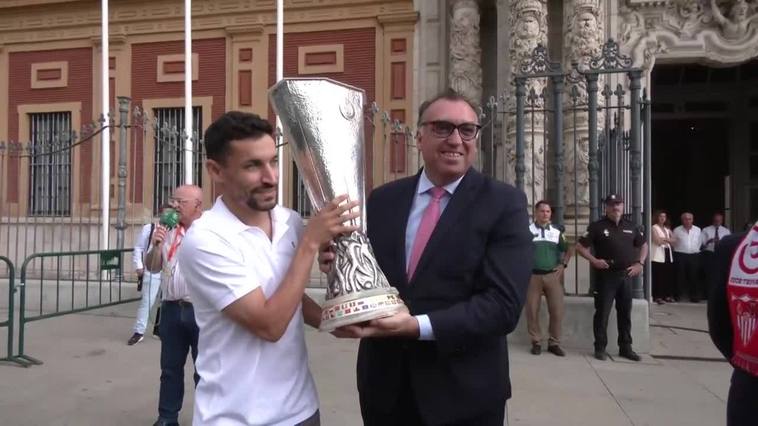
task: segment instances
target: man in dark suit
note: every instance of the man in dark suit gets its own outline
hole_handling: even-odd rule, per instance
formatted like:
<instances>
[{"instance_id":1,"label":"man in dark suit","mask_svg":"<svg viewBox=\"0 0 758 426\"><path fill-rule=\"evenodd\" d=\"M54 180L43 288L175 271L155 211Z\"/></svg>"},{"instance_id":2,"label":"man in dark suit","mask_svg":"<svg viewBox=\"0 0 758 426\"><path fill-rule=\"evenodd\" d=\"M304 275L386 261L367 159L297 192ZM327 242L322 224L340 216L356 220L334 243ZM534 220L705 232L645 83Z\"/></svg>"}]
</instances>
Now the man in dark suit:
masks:
<instances>
[{"instance_id":1,"label":"man in dark suit","mask_svg":"<svg viewBox=\"0 0 758 426\"><path fill-rule=\"evenodd\" d=\"M338 337L361 337L357 366L358 386L362 414L365 425L503 425L507 398L511 396L506 335L516 327L524 301L531 270L533 252L525 194L509 185L492 180L473 169L480 126L475 109L466 99L453 92L447 92L421 105L416 140L426 167L415 176L391 182L374 190L367 202L367 229L376 257L391 284L397 288L409 311L358 326L343 327L334 332ZM324 250L320 257L322 270L328 271L333 254Z\"/></svg>"}]
</instances>

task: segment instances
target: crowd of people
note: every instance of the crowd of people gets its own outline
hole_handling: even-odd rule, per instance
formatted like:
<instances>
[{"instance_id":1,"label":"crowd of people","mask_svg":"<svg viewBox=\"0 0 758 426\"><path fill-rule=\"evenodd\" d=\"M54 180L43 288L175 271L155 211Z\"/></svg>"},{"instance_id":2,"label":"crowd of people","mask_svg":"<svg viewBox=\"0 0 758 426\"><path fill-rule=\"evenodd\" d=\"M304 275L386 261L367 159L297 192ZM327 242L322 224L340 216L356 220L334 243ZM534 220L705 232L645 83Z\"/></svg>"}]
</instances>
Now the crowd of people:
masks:
<instances>
[{"instance_id":1,"label":"crowd of people","mask_svg":"<svg viewBox=\"0 0 758 426\"><path fill-rule=\"evenodd\" d=\"M672 230L668 215L665 211L658 211L653 216L651 256L652 268L652 292L654 302L660 304L675 302L688 298L689 302L698 303L708 296L708 286L711 272L714 268L714 252L723 238L731 234L730 230L723 226L725 216L720 212L713 213L711 224L702 229L694 224L694 215L688 211L681 214L681 224Z\"/></svg>"}]
</instances>

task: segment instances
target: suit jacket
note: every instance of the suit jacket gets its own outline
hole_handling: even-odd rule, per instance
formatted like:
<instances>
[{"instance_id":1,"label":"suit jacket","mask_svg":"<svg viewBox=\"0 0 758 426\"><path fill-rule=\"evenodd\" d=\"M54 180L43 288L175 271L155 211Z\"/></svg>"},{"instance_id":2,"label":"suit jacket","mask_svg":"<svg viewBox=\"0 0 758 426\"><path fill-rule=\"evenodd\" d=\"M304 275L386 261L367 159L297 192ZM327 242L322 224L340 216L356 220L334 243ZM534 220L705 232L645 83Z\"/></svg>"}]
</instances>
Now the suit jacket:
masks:
<instances>
[{"instance_id":1,"label":"suit jacket","mask_svg":"<svg viewBox=\"0 0 758 426\"><path fill-rule=\"evenodd\" d=\"M426 423L433 424L463 420L502 408L511 394L509 377L506 335L516 327L524 301L533 262L533 249L524 193L511 186L491 179L470 168L462 180L441 216L420 259L412 282L407 281L405 263L405 235L407 222L420 174L383 185L372 192L367 203L367 230L378 262L391 284L396 287L412 315L428 314L436 340L426 341L392 338L361 339L357 363L358 388L363 411L391 412L398 405L398 395L412 392L420 414Z\"/></svg>"}]
</instances>

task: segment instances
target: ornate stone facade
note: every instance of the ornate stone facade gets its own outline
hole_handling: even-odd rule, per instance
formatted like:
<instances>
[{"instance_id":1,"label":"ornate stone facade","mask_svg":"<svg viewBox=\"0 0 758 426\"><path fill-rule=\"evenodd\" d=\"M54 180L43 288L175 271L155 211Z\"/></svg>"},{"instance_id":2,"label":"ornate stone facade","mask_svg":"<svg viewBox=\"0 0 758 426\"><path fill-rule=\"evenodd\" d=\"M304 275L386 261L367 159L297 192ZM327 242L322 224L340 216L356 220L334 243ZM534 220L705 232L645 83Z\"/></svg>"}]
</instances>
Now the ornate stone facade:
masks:
<instances>
[{"instance_id":1,"label":"ornate stone facade","mask_svg":"<svg viewBox=\"0 0 758 426\"><path fill-rule=\"evenodd\" d=\"M636 65L643 66L649 70L653 67L656 58L674 59L705 62L719 65L736 64L758 56L758 4L744 0L725 1L711 0L626 1L619 11L620 26L619 39L622 43L624 50L634 56Z\"/></svg>"},{"instance_id":2,"label":"ornate stone facade","mask_svg":"<svg viewBox=\"0 0 758 426\"><path fill-rule=\"evenodd\" d=\"M524 183L530 205L538 200L546 197L545 190L545 115L542 111L545 106L545 91L547 86L545 78L531 78L526 81L526 91L527 95L525 121L531 124L525 134L525 170ZM547 46L547 0L518 0L511 3L510 40L509 54L511 61L511 75L515 76L524 73L523 67L532 59L532 54L538 45ZM513 182L516 178L516 128L515 115L509 114L508 119L505 146L506 180ZM515 110L515 97L512 92L506 99L506 109Z\"/></svg>"},{"instance_id":3,"label":"ornate stone facade","mask_svg":"<svg viewBox=\"0 0 758 426\"><path fill-rule=\"evenodd\" d=\"M481 103L482 95L482 79L480 33L480 11L478 2L474 0L455 0L452 5L449 32L450 36L449 49L449 71L448 75L449 87L476 103Z\"/></svg>"},{"instance_id":4,"label":"ornate stone facade","mask_svg":"<svg viewBox=\"0 0 758 426\"><path fill-rule=\"evenodd\" d=\"M571 0L564 3L564 53L563 64L564 70L571 70L567 86L567 94L564 98L565 117L564 121L565 169L572 172L566 173L564 190L567 215L573 215L577 211L580 217L588 214L589 194L589 181L588 164L589 160L588 115L583 109L587 102L587 92L585 80L576 70L587 70L591 59L600 55L605 33L604 26L605 18L603 0ZM603 120L599 113L598 121L600 124ZM602 97L598 97L599 104L602 103Z\"/></svg>"}]
</instances>

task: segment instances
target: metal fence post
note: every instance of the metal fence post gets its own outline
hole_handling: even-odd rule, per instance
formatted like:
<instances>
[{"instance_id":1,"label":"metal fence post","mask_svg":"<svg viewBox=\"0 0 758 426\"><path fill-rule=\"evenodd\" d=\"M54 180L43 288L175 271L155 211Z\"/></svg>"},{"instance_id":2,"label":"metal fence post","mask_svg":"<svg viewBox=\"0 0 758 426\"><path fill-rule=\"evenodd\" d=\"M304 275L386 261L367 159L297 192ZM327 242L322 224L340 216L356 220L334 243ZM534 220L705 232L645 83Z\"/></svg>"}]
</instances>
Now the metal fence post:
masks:
<instances>
[{"instance_id":1,"label":"metal fence post","mask_svg":"<svg viewBox=\"0 0 758 426\"><path fill-rule=\"evenodd\" d=\"M586 75L588 102L588 125L589 149L588 162L590 210L590 222L594 222L600 218L600 201L598 182L598 172L599 168L598 157L598 144L597 113L598 103L597 99L598 89L598 74L591 73Z\"/></svg>"},{"instance_id":2,"label":"metal fence post","mask_svg":"<svg viewBox=\"0 0 758 426\"><path fill-rule=\"evenodd\" d=\"M518 76L516 79L516 165L516 186L519 190L524 191L525 160L524 147L525 143L524 122L524 113L526 89L526 79Z\"/></svg>"},{"instance_id":3,"label":"metal fence post","mask_svg":"<svg viewBox=\"0 0 758 426\"><path fill-rule=\"evenodd\" d=\"M552 75L553 95L553 121L552 150L554 155L553 174L553 221L562 226L564 222L564 155L563 136L562 95L564 88L564 75Z\"/></svg>"},{"instance_id":4,"label":"metal fence post","mask_svg":"<svg viewBox=\"0 0 758 426\"><path fill-rule=\"evenodd\" d=\"M644 160L643 164L644 170L643 174L644 196L643 205L644 215L643 219L648 245L650 248L652 240L651 234L652 230L652 205L651 188L652 190L651 177L652 170L651 160L652 156L651 149L652 136L651 129L651 104L645 92L643 92L643 110L644 140L643 148L644 154ZM648 255L645 262L645 274L644 290L645 296L648 301L652 301L652 276L651 272L652 268L651 260L651 256Z\"/></svg>"},{"instance_id":5,"label":"metal fence post","mask_svg":"<svg viewBox=\"0 0 758 426\"><path fill-rule=\"evenodd\" d=\"M119 126L119 152L118 175L118 203L117 222L116 226L117 232L117 249L123 249L125 242L125 234L126 225L125 221L126 217L126 191L127 169L127 137L128 117L130 98L123 96L118 96L120 121Z\"/></svg>"},{"instance_id":6,"label":"metal fence post","mask_svg":"<svg viewBox=\"0 0 758 426\"><path fill-rule=\"evenodd\" d=\"M631 134L630 157L630 175L632 199L632 218L635 225L642 226L642 201L641 172L641 101L640 97L641 83L641 70L634 70L629 72L630 81L631 103ZM641 276L634 280L633 293L633 298L644 298ZM647 230L645 232L649 233L651 231Z\"/></svg>"}]
</instances>

